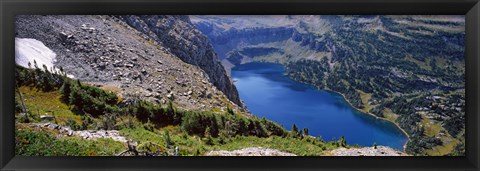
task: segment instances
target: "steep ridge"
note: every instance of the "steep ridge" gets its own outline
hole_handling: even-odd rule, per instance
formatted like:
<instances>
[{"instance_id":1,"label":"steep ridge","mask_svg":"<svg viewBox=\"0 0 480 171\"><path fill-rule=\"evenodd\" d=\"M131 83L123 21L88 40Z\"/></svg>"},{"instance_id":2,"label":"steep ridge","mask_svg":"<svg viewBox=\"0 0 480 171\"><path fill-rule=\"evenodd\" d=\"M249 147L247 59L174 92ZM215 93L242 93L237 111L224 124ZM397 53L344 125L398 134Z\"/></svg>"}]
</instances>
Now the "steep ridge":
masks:
<instances>
[{"instance_id":1,"label":"steep ridge","mask_svg":"<svg viewBox=\"0 0 480 171\"><path fill-rule=\"evenodd\" d=\"M238 96L238 92L232 82L226 74L226 71L218 60L214 50L206 37L193 26L187 16L160 16L156 15L144 16L133 16L118 16L128 24L147 35L167 48L174 54L187 63L198 66L205 71L212 83L220 90L232 101L238 105L242 105Z\"/></svg>"},{"instance_id":2,"label":"steep ridge","mask_svg":"<svg viewBox=\"0 0 480 171\"><path fill-rule=\"evenodd\" d=\"M55 67L63 70L77 79L115 92L123 98L123 103L132 103L139 99L162 104L172 100L182 108L196 110L207 110L217 109L224 110L227 106L237 111L244 111L236 104L241 104L235 87L226 75L207 39L198 32L187 28L193 28L185 17L171 17L153 16L146 22L152 24L153 20L162 18L169 21L157 27L155 31L159 35L170 35L162 37L156 37L157 41L149 41L151 37L146 36L123 21L145 21L122 19L130 17L94 16L31 16L23 15L16 18L16 37L36 39L52 50L56 55ZM178 30L174 33L160 32L169 30ZM178 26L172 23L177 23L181 30L172 26ZM29 61L33 67L34 61ZM133 16L129 18L138 18Z\"/></svg>"}]
</instances>

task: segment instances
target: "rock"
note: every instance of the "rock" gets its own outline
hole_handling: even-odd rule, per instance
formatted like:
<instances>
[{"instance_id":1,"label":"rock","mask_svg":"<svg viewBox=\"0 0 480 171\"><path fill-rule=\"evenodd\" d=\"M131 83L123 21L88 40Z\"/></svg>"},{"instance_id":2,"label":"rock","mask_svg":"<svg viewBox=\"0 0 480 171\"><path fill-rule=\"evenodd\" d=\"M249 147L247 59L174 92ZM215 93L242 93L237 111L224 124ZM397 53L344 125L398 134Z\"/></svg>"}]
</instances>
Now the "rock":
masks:
<instances>
[{"instance_id":1,"label":"rock","mask_svg":"<svg viewBox=\"0 0 480 171\"><path fill-rule=\"evenodd\" d=\"M60 127L58 125L54 124L50 124L47 126L48 128L54 130L52 129L57 129Z\"/></svg>"},{"instance_id":2,"label":"rock","mask_svg":"<svg viewBox=\"0 0 480 171\"><path fill-rule=\"evenodd\" d=\"M51 120L49 121L54 120L54 117L53 116L45 115L41 115L40 118L42 120Z\"/></svg>"},{"instance_id":3,"label":"rock","mask_svg":"<svg viewBox=\"0 0 480 171\"><path fill-rule=\"evenodd\" d=\"M168 99L173 100L174 98L174 96L172 92L168 94L167 97Z\"/></svg>"},{"instance_id":4,"label":"rock","mask_svg":"<svg viewBox=\"0 0 480 171\"><path fill-rule=\"evenodd\" d=\"M295 154L283 152L275 149L272 149L260 147L249 147L251 148L240 149L242 150L227 151L223 150L219 151L211 151L204 155L209 156L296 156Z\"/></svg>"},{"instance_id":5,"label":"rock","mask_svg":"<svg viewBox=\"0 0 480 171\"><path fill-rule=\"evenodd\" d=\"M333 150L330 153L334 156L407 156L408 154L395 150L389 147L383 146L377 146L377 150L372 147L354 148L346 149L348 148L341 148Z\"/></svg>"}]
</instances>

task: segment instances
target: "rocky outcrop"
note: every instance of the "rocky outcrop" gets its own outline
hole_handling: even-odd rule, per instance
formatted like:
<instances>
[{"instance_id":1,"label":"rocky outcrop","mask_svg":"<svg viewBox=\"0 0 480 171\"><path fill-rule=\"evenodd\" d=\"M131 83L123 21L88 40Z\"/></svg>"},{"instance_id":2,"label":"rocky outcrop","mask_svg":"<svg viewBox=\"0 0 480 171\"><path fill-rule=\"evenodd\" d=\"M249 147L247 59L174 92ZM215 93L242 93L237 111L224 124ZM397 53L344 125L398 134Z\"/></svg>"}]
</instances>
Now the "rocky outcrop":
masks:
<instances>
[{"instance_id":1,"label":"rocky outcrop","mask_svg":"<svg viewBox=\"0 0 480 171\"><path fill-rule=\"evenodd\" d=\"M295 154L283 152L278 150L260 147L249 147L251 148L246 148L238 150L230 151L220 150L222 151L212 151L205 154L207 156L296 156Z\"/></svg>"},{"instance_id":2,"label":"rocky outcrop","mask_svg":"<svg viewBox=\"0 0 480 171\"><path fill-rule=\"evenodd\" d=\"M389 147L383 146L377 146L377 148L372 147L354 148L348 148L350 149L345 148L341 148L333 150L329 153L330 155L337 156L407 156L408 154L393 149Z\"/></svg>"},{"instance_id":3,"label":"rocky outcrop","mask_svg":"<svg viewBox=\"0 0 480 171\"><path fill-rule=\"evenodd\" d=\"M121 136L118 130L85 130L75 131L70 128L71 127L65 126L61 126L56 124L50 123L39 123L35 124L30 124L29 126L33 128L43 129L47 129L57 131L62 135L67 136L73 136L81 138L87 140L94 140L100 138L109 138L120 142L127 143L128 139L122 136Z\"/></svg>"},{"instance_id":4,"label":"rocky outcrop","mask_svg":"<svg viewBox=\"0 0 480 171\"><path fill-rule=\"evenodd\" d=\"M335 51L334 40L321 29L329 30L331 25L336 25L330 23L318 26L313 23L306 24L303 20L311 20L315 18L307 16L293 19L287 16L283 20L279 17L271 21L279 23L270 23L260 17L252 19L258 22L254 24L250 23L245 18L239 17L237 18L233 17L231 18L219 16L211 16L207 17L199 16L192 16L192 20L197 28L208 37L212 44L220 59L227 59L231 64L236 65L249 61L255 61L257 56L262 56L262 52L251 55L241 52L247 48L255 48L263 50L267 52L268 48L275 47L278 53L262 57L271 58L275 58L279 56L296 56L308 57L315 53L329 53ZM333 22L339 20L334 18L332 19L326 18L325 21L330 20ZM293 48L302 47L304 51L302 52ZM315 32L307 31L308 30L315 30ZM243 24L247 26L240 26Z\"/></svg>"},{"instance_id":5,"label":"rocky outcrop","mask_svg":"<svg viewBox=\"0 0 480 171\"><path fill-rule=\"evenodd\" d=\"M234 50L245 46L262 44L276 42L281 42L290 39L295 31L295 29L288 27L261 28L252 28L238 29L232 28L228 30L225 30L209 23L205 21L200 22L196 22L195 26L207 36L211 42L220 59L224 59L228 57L228 53Z\"/></svg>"},{"instance_id":6,"label":"rocky outcrop","mask_svg":"<svg viewBox=\"0 0 480 171\"><path fill-rule=\"evenodd\" d=\"M226 44L230 41L237 39L243 39L244 42L248 42L250 44L255 44L272 42L281 41L289 39L294 31L294 29L287 27L265 28L251 28L239 30L235 29L231 29L223 31L216 30L216 31L208 31L212 28L207 28L202 30L201 23L197 25L202 32L205 30L209 38L213 44Z\"/></svg>"},{"instance_id":7,"label":"rocky outcrop","mask_svg":"<svg viewBox=\"0 0 480 171\"><path fill-rule=\"evenodd\" d=\"M151 38L165 47L171 52L187 63L198 66L205 71L208 76L210 82L226 95L230 100L238 105L242 106L237 90L233 83L227 75L225 70L218 59L214 50L206 37L194 27L187 16L174 16L150 15L138 16L128 15L126 16L117 16L120 18L132 27L147 35Z\"/></svg>"},{"instance_id":8,"label":"rocky outcrop","mask_svg":"<svg viewBox=\"0 0 480 171\"><path fill-rule=\"evenodd\" d=\"M231 64L238 65L243 63L247 63L252 61L253 58L257 57L266 56L274 54L279 54L281 55L285 53L281 50L277 48L269 47L244 47L246 48L241 48L237 50L233 50L229 52L229 53L225 55L227 56L225 60L228 60Z\"/></svg>"}]
</instances>

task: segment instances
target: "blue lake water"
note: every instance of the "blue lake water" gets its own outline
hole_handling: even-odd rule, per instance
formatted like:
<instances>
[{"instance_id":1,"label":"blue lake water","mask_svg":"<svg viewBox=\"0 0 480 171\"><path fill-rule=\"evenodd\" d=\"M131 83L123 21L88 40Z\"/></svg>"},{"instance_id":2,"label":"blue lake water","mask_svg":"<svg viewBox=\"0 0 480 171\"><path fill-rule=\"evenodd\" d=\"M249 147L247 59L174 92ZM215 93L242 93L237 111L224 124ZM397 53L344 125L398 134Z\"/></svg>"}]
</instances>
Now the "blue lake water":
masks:
<instances>
[{"instance_id":1,"label":"blue lake water","mask_svg":"<svg viewBox=\"0 0 480 171\"><path fill-rule=\"evenodd\" d=\"M364 146L371 146L374 144L388 146L402 151L407 138L398 127L387 121L381 120L367 114L358 111L349 105L341 95L331 92L319 90L312 86L295 81L284 75L284 69L282 65L269 63L258 63L254 63L242 64L232 69L232 78L236 80L235 84L239 92L240 97L245 103L250 111L258 117L263 117L281 124L286 128L290 130L293 124L296 124L299 129L308 128L311 136L320 136L325 140L338 139L344 135L349 145L357 144Z\"/></svg>"}]
</instances>

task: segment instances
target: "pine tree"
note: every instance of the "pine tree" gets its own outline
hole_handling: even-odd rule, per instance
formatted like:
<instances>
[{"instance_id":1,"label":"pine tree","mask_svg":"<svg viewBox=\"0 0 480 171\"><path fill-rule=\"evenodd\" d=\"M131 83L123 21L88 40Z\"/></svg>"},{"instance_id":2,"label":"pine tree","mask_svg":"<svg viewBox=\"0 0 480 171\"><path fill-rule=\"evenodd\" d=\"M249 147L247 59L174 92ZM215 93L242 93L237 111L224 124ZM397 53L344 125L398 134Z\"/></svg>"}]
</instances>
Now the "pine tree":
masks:
<instances>
[{"instance_id":1,"label":"pine tree","mask_svg":"<svg viewBox=\"0 0 480 171\"><path fill-rule=\"evenodd\" d=\"M340 139L340 144L342 147L346 147L347 145L347 144L346 140L344 136L343 135Z\"/></svg>"},{"instance_id":2,"label":"pine tree","mask_svg":"<svg viewBox=\"0 0 480 171\"><path fill-rule=\"evenodd\" d=\"M309 135L309 131L308 128L305 128L303 129L304 135L308 136Z\"/></svg>"},{"instance_id":3,"label":"pine tree","mask_svg":"<svg viewBox=\"0 0 480 171\"><path fill-rule=\"evenodd\" d=\"M296 125L297 124L293 124L292 128L292 132L297 133L298 133L298 129Z\"/></svg>"},{"instance_id":4,"label":"pine tree","mask_svg":"<svg viewBox=\"0 0 480 171\"><path fill-rule=\"evenodd\" d=\"M65 79L61 88L62 100L63 98L64 102L69 103L69 99L72 89L71 87L72 85L70 81Z\"/></svg>"},{"instance_id":5,"label":"pine tree","mask_svg":"<svg viewBox=\"0 0 480 171\"><path fill-rule=\"evenodd\" d=\"M35 69L38 69L38 66L36 60L34 60L34 65Z\"/></svg>"},{"instance_id":6,"label":"pine tree","mask_svg":"<svg viewBox=\"0 0 480 171\"><path fill-rule=\"evenodd\" d=\"M165 143L166 143L166 147L173 145L174 145L173 141L171 139L170 134L168 130L165 130L163 136Z\"/></svg>"},{"instance_id":7,"label":"pine tree","mask_svg":"<svg viewBox=\"0 0 480 171\"><path fill-rule=\"evenodd\" d=\"M82 88L82 85L79 79L77 79L77 83L78 87Z\"/></svg>"},{"instance_id":8,"label":"pine tree","mask_svg":"<svg viewBox=\"0 0 480 171\"><path fill-rule=\"evenodd\" d=\"M48 69L46 65L41 66L43 67L45 73L43 73L43 78L42 78L43 80L42 81L43 87L45 91L49 91L53 89L53 88L50 78L51 78L51 74Z\"/></svg>"}]
</instances>

